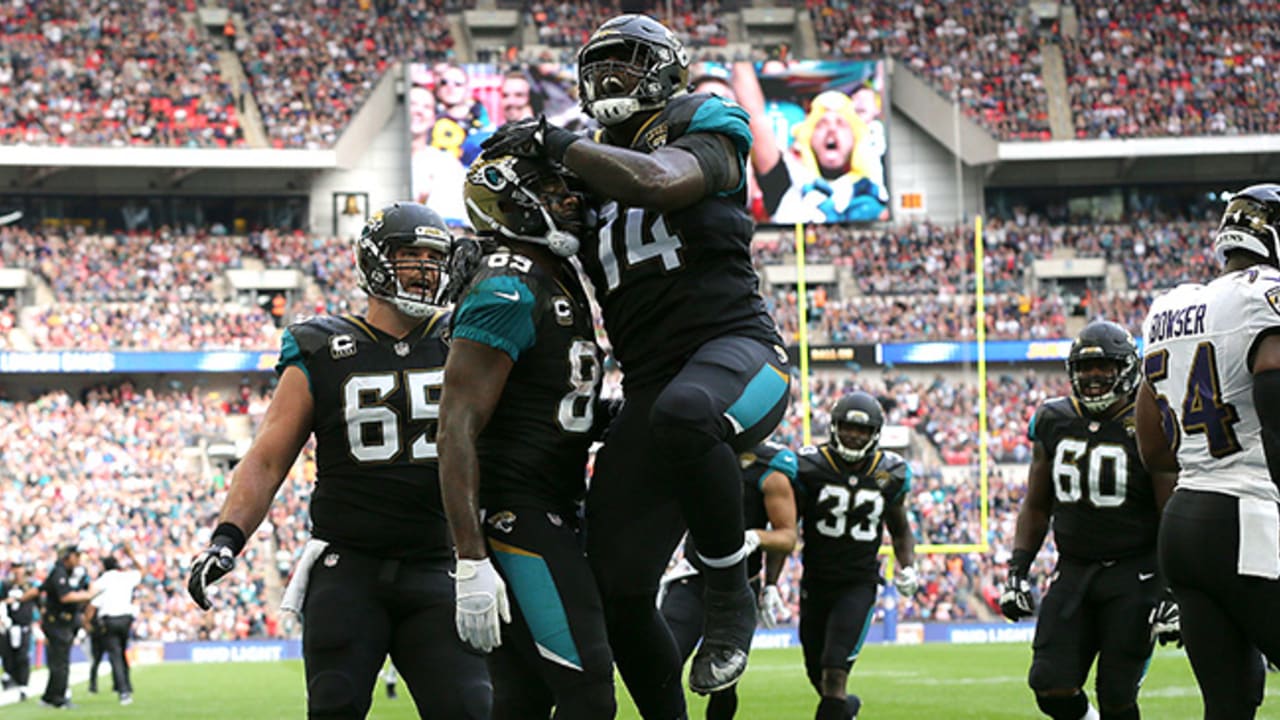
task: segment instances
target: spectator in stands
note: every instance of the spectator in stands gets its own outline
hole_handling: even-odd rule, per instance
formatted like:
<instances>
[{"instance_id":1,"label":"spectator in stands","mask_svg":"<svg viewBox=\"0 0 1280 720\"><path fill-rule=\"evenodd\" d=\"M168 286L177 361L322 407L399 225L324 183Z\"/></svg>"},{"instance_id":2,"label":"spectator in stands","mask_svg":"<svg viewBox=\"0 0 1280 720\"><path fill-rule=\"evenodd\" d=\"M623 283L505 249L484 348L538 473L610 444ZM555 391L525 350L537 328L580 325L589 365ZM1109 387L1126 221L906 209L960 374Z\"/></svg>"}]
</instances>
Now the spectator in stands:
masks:
<instances>
[{"instance_id":1,"label":"spectator in stands","mask_svg":"<svg viewBox=\"0 0 1280 720\"><path fill-rule=\"evenodd\" d=\"M531 85L528 78L523 71L513 70L506 73L503 77L501 85L501 106L504 124L531 118L535 115L531 101Z\"/></svg>"},{"instance_id":2,"label":"spectator in stands","mask_svg":"<svg viewBox=\"0 0 1280 720\"><path fill-rule=\"evenodd\" d=\"M460 158L463 141L473 133L489 131L493 126L486 107L474 97L468 73L459 64L439 64L434 67L437 127L444 122L447 129L433 128L433 145L454 152ZM446 134L449 139L447 145L441 143ZM452 141L456 135L457 142Z\"/></svg>"},{"instance_id":3,"label":"spectator in stands","mask_svg":"<svg viewBox=\"0 0 1280 720\"><path fill-rule=\"evenodd\" d=\"M754 141L751 158L757 182L762 193L764 212L773 223L866 221L888 219L887 196L883 188L883 169L881 157L872 153L884 150L869 143L868 126L855 111L851 97L837 90L825 90L811 100L805 119L792 129L793 138L776 138L765 108L765 99L754 71L745 63L735 63L732 83L739 102L749 114Z\"/></svg>"}]
</instances>

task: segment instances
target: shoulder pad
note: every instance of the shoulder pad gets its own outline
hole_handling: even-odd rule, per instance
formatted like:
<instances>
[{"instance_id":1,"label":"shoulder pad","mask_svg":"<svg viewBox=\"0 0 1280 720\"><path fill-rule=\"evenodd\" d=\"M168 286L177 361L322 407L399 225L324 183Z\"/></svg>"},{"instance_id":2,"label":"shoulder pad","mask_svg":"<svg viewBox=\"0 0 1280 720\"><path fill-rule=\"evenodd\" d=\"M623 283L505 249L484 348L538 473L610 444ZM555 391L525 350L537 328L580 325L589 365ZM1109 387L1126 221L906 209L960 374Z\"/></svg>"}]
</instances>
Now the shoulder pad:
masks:
<instances>
[{"instance_id":1,"label":"shoulder pad","mask_svg":"<svg viewBox=\"0 0 1280 720\"><path fill-rule=\"evenodd\" d=\"M448 329L452 326L453 310L450 309L440 312L430 330L428 337L432 337L444 339L448 337Z\"/></svg>"},{"instance_id":2,"label":"shoulder pad","mask_svg":"<svg viewBox=\"0 0 1280 720\"><path fill-rule=\"evenodd\" d=\"M450 324L451 338L466 339L482 343L503 351L516 361L522 352L533 346L536 340L536 319L537 297L524 276L517 272L509 272L507 268L492 268L488 271L478 272L466 294L459 300Z\"/></svg>"},{"instance_id":3,"label":"shoulder pad","mask_svg":"<svg viewBox=\"0 0 1280 720\"><path fill-rule=\"evenodd\" d=\"M343 318L325 315L314 317L289 325L287 329L297 343L304 358L328 346L331 337L338 335L348 334L357 336L357 340L365 335L359 329Z\"/></svg>"},{"instance_id":4,"label":"shoulder pad","mask_svg":"<svg viewBox=\"0 0 1280 720\"><path fill-rule=\"evenodd\" d=\"M741 154L749 151L752 141L749 125L749 116L744 109L733 102L708 93L679 95L670 101L650 126L641 132L635 143L636 149L651 151L687 134L702 132L720 133L727 136L733 141Z\"/></svg>"},{"instance_id":5,"label":"shoulder pad","mask_svg":"<svg viewBox=\"0 0 1280 720\"><path fill-rule=\"evenodd\" d=\"M1280 271L1268 267L1265 271L1260 269L1254 281L1243 284L1247 287L1248 305L1248 313L1253 317L1258 317L1265 323L1276 323L1280 317Z\"/></svg>"},{"instance_id":6,"label":"shoulder pad","mask_svg":"<svg viewBox=\"0 0 1280 720\"><path fill-rule=\"evenodd\" d=\"M772 443L764 443L756 447L756 453L759 461L767 465L770 471L780 472L790 480L794 480L797 473L798 461L796 454L786 447Z\"/></svg>"},{"instance_id":7,"label":"shoulder pad","mask_svg":"<svg viewBox=\"0 0 1280 720\"><path fill-rule=\"evenodd\" d=\"M889 472L895 479L904 479L910 471L909 465L903 457L894 451L882 450L881 458L876 469L879 471Z\"/></svg>"},{"instance_id":8,"label":"shoulder pad","mask_svg":"<svg viewBox=\"0 0 1280 720\"><path fill-rule=\"evenodd\" d=\"M1072 399L1068 397L1056 397L1044 402L1033 416L1027 430L1028 438L1034 441L1038 441L1039 437L1050 424L1056 421L1079 417L1079 413Z\"/></svg>"}]
</instances>

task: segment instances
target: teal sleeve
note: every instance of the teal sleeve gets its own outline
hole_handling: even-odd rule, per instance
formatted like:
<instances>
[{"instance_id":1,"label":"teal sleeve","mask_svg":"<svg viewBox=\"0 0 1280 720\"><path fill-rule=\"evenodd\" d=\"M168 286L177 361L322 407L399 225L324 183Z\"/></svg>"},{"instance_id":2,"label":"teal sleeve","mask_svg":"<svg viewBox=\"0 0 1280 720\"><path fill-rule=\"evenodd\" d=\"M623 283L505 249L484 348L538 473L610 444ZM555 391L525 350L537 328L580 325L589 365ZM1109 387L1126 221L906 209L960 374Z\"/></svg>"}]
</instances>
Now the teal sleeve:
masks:
<instances>
[{"instance_id":1,"label":"teal sleeve","mask_svg":"<svg viewBox=\"0 0 1280 720\"><path fill-rule=\"evenodd\" d=\"M896 503L901 501L905 498L911 487L911 481L914 475L909 464L903 464L903 471L902 486L892 501Z\"/></svg>"},{"instance_id":2,"label":"teal sleeve","mask_svg":"<svg viewBox=\"0 0 1280 720\"><path fill-rule=\"evenodd\" d=\"M452 336L481 343L507 353L516 362L521 353L534 345L536 332L533 314L535 299L533 292L519 278L505 275L486 278L476 284L457 307L453 319Z\"/></svg>"},{"instance_id":3,"label":"teal sleeve","mask_svg":"<svg viewBox=\"0 0 1280 720\"><path fill-rule=\"evenodd\" d=\"M775 471L783 474L794 487L798 469L798 461L794 452L789 449L782 449L770 461L767 471L759 478L760 487L763 491L763 484L768 475Z\"/></svg>"},{"instance_id":4,"label":"teal sleeve","mask_svg":"<svg viewBox=\"0 0 1280 720\"><path fill-rule=\"evenodd\" d=\"M731 191L721 193L728 195L741 191L746 181L746 165L753 141L749 123L749 114L737 104L715 96L710 96L696 110L685 134L702 132L723 134L730 139L737 150L741 180L739 185Z\"/></svg>"},{"instance_id":5,"label":"teal sleeve","mask_svg":"<svg viewBox=\"0 0 1280 720\"><path fill-rule=\"evenodd\" d=\"M286 329L282 334L281 349L280 354L274 369L277 375L282 375L286 368L290 366L297 366L305 373L310 381L310 375L297 340L290 329Z\"/></svg>"},{"instance_id":6,"label":"teal sleeve","mask_svg":"<svg viewBox=\"0 0 1280 720\"><path fill-rule=\"evenodd\" d=\"M1028 424L1027 435L1028 439L1034 442L1038 442L1035 432L1036 428L1036 423L1040 416L1040 411L1038 410L1033 416L1031 420Z\"/></svg>"}]
</instances>

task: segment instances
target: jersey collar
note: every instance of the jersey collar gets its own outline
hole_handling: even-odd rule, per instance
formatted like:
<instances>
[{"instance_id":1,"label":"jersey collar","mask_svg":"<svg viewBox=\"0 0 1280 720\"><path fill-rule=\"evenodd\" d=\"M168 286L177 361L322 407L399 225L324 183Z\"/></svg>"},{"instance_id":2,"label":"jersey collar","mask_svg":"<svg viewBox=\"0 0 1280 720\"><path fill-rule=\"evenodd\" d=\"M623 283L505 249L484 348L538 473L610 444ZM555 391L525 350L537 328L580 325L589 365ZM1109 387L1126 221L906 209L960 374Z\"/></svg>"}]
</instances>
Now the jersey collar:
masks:
<instances>
[{"instance_id":1,"label":"jersey collar","mask_svg":"<svg viewBox=\"0 0 1280 720\"><path fill-rule=\"evenodd\" d=\"M395 343L404 342L415 343L428 336L439 321L447 313L443 310L437 310L430 316L426 318L414 329L407 333L403 339L397 338L371 325L363 318L354 314L347 314L340 317L358 328L368 336L374 342L380 344L386 341Z\"/></svg>"}]
</instances>

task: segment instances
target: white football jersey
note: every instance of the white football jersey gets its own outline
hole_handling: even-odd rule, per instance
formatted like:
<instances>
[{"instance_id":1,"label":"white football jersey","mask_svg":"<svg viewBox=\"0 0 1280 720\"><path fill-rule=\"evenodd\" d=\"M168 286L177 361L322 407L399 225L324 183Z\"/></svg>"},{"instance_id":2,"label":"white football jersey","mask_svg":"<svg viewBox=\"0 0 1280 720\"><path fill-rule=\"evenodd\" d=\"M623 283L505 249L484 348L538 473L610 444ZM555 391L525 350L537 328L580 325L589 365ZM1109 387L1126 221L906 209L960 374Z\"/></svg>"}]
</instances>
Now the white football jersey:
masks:
<instances>
[{"instance_id":1,"label":"white football jersey","mask_svg":"<svg viewBox=\"0 0 1280 720\"><path fill-rule=\"evenodd\" d=\"M1270 477L1260 433L1261 429L1252 395L1253 381L1247 358L1260 333L1280 326L1280 270L1261 265L1219 277L1208 284L1184 284L1155 299L1144 323L1144 376L1152 383L1163 408L1167 403L1166 434L1170 428L1170 414L1178 427L1170 437L1176 439L1180 487L1280 502L1280 493Z\"/></svg>"}]
</instances>

